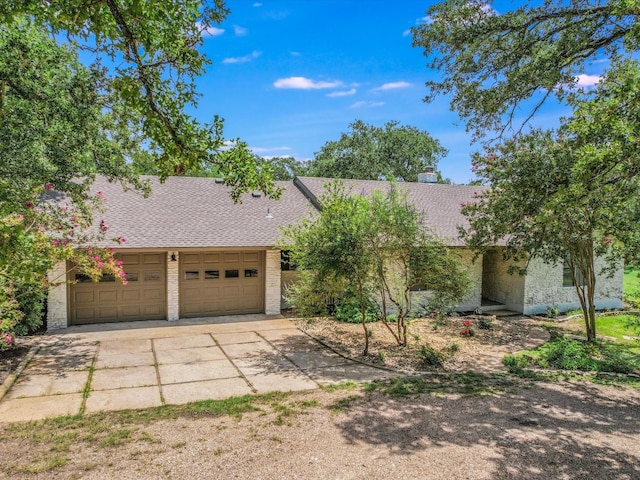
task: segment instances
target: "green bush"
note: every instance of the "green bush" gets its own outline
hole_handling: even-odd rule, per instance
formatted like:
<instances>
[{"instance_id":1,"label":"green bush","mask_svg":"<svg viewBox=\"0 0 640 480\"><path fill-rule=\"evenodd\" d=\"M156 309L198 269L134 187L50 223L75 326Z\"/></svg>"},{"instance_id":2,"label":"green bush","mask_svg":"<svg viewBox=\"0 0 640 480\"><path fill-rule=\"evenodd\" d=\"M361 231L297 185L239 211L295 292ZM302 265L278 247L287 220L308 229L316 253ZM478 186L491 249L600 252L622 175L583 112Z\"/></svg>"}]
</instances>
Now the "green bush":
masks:
<instances>
[{"instance_id":1,"label":"green bush","mask_svg":"<svg viewBox=\"0 0 640 480\"><path fill-rule=\"evenodd\" d=\"M361 306L358 299L351 297L346 297L337 305L334 316L337 320L348 323L359 323L362 321L361 312ZM380 312L377 304L370 299L368 299L365 306L365 322L367 323L379 321L380 316Z\"/></svg>"},{"instance_id":2,"label":"green bush","mask_svg":"<svg viewBox=\"0 0 640 480\"><path fill-rule=\"evenodd\" d=\"M477 320L477 324L478 328L484 330L488 330L492 329L493 325L492 320L490 317L479 316Z\"/></svg>"},{"instance_id":3,"label":"green bush","mask_svg":"<svg viewBox=\"0 0 640 480\"><path fill-rule=\"evenodd\" d=\"M545 357L550 367L565 370L581 370L583 371L596 370L597 364L591 357L591 346L580 341L565 338L561 338L553 342L549 342Z\"/></svg>"},{"instance_id":4,"label":"green bush","mask_svg":"<svg viewBox=\"0 0 640 480\"><path fill-rule=\"evenodd\" d=\"M445 355L431 347L426 345L422 345L420 352L420 356L424 365L428 367L432 367L441 368L445 360Z\"/></svg>"},{"instance_id":5,"label":"green bush","mask_svg":"<svg viewBox=\"0 0 640 480\"><path fill-rule=\"evenodd\" d=\"M503 357L502 362L508 369L512 373L521 371L523 369L529 367L530 362L526 356L518 355L507 354Z\"/></svg>"}]
</instances>

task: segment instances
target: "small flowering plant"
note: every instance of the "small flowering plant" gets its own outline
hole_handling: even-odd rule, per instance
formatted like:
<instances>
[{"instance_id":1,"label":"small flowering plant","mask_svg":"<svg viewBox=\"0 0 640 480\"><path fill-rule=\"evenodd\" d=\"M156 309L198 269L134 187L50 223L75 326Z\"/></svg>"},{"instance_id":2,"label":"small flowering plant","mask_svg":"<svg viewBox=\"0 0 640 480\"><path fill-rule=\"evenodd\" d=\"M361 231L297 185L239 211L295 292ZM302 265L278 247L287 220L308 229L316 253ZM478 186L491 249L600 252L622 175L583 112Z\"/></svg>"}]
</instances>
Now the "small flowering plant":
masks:
<instances>
[{"instance_id":1,"label":"small flowering plant","mask_svg":"<svg viewBox=\"0 0 640 480\"><path fill-rule=\"evenodd\" d=\"M466 337L470 337L474 335L474 330L472 329L473 323L472 321L467 319L463 321L463 327L460 331L460 335Z\"/></svg>"}]
</instances>

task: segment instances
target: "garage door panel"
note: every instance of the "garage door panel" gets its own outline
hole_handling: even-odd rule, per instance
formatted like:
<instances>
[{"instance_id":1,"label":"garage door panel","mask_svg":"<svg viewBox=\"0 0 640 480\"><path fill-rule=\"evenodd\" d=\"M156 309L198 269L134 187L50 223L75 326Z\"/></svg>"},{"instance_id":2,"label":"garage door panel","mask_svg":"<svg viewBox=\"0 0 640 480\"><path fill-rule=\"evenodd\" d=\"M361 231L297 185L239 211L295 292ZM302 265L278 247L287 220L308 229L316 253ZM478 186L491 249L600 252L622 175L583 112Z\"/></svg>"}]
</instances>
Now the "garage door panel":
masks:
<instances>
[{"instance_id":1,"label":"garage door panel","mask_svg":"<svg viewBox=\"0 0 640 480\"><path fill-rule=\"evenodd\" d=\"M77 303L89 303L94 301L95 299L95 294L96 292L92 290L82 290L80 291L76 291L74 297L74 301Z\"/></svg>"},{"instance_id":2,"label":"garage door panel","mask_svg":"<svg viewBox=\"0 0 640 480\"><path fill-rule=\"evenodd\" d=\"M101 303L104 302L113 302L115 303L118 299L117 291L113 287L107 290L98 291L97 294L97 301Z\"/></svg>"},{"instance_id":3,"label":"garage door panel","mask_svg":"<svg viewBox=\"0 0 640 480\"><path fill-rule=\"evenodd\" d=\"M216 252L217 253L207 253L203 254L203 262L205 265L208 264L215 264L220 263L221 258L221 254Z\"/></svg>"},{"instance_id":4,"label":"garage door panel","mask_svg":"<svg viewBox=\"0 0 640 480\"><path fill-rule=\"evenodd\" d=\"M254 313L263 311L264 299L264 282L263 273L264 253L260 251L233 251L229 252L218 252L180 253L180 316L209 316L229 314ZM196 255L199 259L196 265Z\"/></svg>"},{"instance_id":5,"label":"garage door panel","mask_svg":"<svg viewBox=\"0 0 640 480\"><path fill-rule=\"evenodd\" d=\"M86 282L71 286L70 304L71 324L81 324L156 319L166 319L166 282L165 253L129 253L125 252L116 255L116 259L121 260L129 281L126 286L118 281Z\"/></svg>"}]
</instances>

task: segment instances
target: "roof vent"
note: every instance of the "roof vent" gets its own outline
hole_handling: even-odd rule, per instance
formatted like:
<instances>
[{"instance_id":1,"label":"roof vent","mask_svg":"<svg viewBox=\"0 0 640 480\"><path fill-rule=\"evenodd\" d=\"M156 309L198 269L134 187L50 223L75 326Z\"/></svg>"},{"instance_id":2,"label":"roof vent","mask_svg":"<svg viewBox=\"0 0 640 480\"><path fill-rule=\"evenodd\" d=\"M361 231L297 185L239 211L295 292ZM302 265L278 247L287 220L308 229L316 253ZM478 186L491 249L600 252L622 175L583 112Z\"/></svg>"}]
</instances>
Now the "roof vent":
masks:
<instances>
[{"instance_id":1,"label":"roof vent","mask_svg":"<svg viewBox=\"0 0 640 480\"><path fill-rule=\"evenodd\" d=\"M253 198L260 198L262 196L260 192L252 192L251 194Z\"/></svg>"},{"instance_id":2,"label":"roof vent","mask_svg":"<svg viewBox=\"0 0 640 480\"><path fill-rule=\"evenodd\" d=\"M223 179L221 178L215 178L215 183L217 184L221 184L223 183Z\"/></svg>"},{"instance_id":3,"label":"roof vent","mask_svg":"<svg viewBox=\"0 0 640 480\"><path fill-rule=\"evenodd\" d=\"M435 168L431 166L426 166L424 172L418 174L418 183L431 184L437 184L437 175L435 171Z\"/></svg>"}]
</instances>

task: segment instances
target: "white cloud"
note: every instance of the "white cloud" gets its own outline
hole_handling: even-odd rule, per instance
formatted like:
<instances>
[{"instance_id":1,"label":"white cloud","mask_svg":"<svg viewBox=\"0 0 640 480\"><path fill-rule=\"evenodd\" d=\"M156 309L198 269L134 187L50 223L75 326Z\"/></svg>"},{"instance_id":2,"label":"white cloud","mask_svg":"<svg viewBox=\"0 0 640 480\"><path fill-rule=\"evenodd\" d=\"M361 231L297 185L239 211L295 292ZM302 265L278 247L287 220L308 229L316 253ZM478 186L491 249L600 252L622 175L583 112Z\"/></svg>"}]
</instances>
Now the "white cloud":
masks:
<instances>
[{"instance_id":1,"label":"white cloud","mask_svg":"<svg viewBox=\"0 0 640 480\"><path fill-rule=\"evenodd\" d=\"M587 87L594 86L600 81L601 77L597 75L591 75L581 74L576 77L577 85L581 87Z\"/></svg>"},{"instance_id":2,"label":"white cloud","mask_svg":"<svg viewBox=\"0 0 640 480\"><path fill-rule=\"evenodd\" d=\"M320 89L337 88L342 86L342 82L336 81L316 81L303 77L290 77L276 80L273 85L277 88L286 89L301 89L305 90L314 89Z\"/></svg>"},{"instance_id":3,"label":"white cloud","mask_svg":"<svg viewBox=\"0 0 640 480\"><path fill-rule=\"evenodd\" d=\"M291 51L289 52L291 56L299 56L302 54L299 52L295 51Z\"/></svg>"},{"instance_id":4,"label":"white cloud","mask_svg":"<svg viewBox=\"0 0 640 480\"><path fill-rule=\"evenodd\" d=\"M198 22L197 27L200 31L202 36L212 36L210 37L218 36L222 35L225 31L224 29L215 27L213 26L205 27L202 23Z\"/></svg>"},{"instance_id":5,"label":"white cloud","mask_svg":"<svg viewBox=\"0 0 640 480\"><path fill-rule=\"evenodd\" d=\"M254 3L251 5L254 7L261 7L262 5L262 3L258 2Z\"/></svg>"},{"instance_id":6,"label":"white cloud","mask_svg":"<svg viewBox=\"0 0 640 480\"><path fill-rule=\"evenodd\" d=\"M286 146L283 146L279 147L250 147L251 151L256 154L265 153L284 151L290 151L293 149L290 147Z\"/></svg>"},{"instance_id":7,"label":"white cloud","mask_svg":"<svg viewBox=\"0 0 640 480\"><path fill-rule=\"evenodd\" d=\"M338 91L332 92L326 95L328 97L341 97L354 95L357 91L354 87L349 90L345 91Z\"/></svg>"},{"instance_id":8,"label":"white cloud","mask_svg":"<svg viewBox=\"0 0 640 480\"><path fill-rule=\"evenodd\" d=\"M403 81L400 81L396 82L392 82L386 83L379 87L373 89L373 91L383 91L397 89L410 87L411 85L410 83Z\"/></svg>"},{"instance_id":9,"label":"white cloud","mask_svg":"<svg viewBox=\"0 0 640 480\"><path fill-rule=\"evenodd\" d=\"M349 108L355 109L356 108L371 108L380 107L384 105L384 102L376 102L358 101L351 105Z\"/></svg>"},{"instance_id":10,"label":"white cloud","mask_svg":"<svg viewBox=\"0 0 640 480\"><path fill-rule=\"evenodd\" d=\"M248 33L248 29L245 28L237 25L234 25L234 32L236 36L246 36Z\"/></svg>"},{"instance_id":11,"label":"white cloud","mask_svg":"<svg viewBox=\"0 0 640 480\"><path fill-rule=\"evenodd\" d=\"M408 29L404 31L402 35L404 37L406 37L411 35L411 31L412 30Z\"/></svg>"},{"instance_id":12,"label":"white cloud","mask_svg":"<svg viewBox=\"0 0 640 480\"><path fill-rule=\"evenodd\" d=\"M225 58L221 63L228 64L246 63L258 58L261 54L263 52L258 51L254 51L250 54L245 56L239 57L233 57Z\"/></svg>"}]
</instances>

